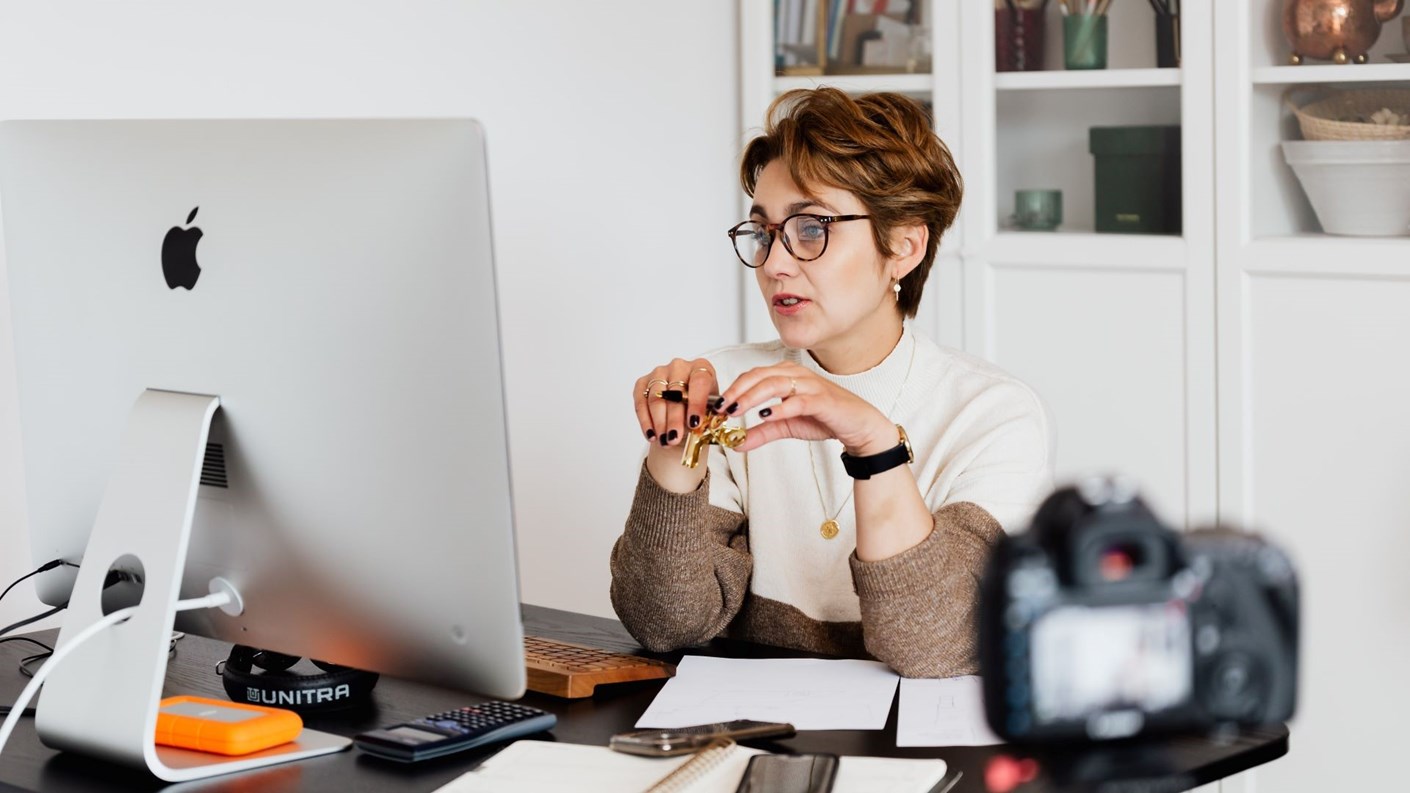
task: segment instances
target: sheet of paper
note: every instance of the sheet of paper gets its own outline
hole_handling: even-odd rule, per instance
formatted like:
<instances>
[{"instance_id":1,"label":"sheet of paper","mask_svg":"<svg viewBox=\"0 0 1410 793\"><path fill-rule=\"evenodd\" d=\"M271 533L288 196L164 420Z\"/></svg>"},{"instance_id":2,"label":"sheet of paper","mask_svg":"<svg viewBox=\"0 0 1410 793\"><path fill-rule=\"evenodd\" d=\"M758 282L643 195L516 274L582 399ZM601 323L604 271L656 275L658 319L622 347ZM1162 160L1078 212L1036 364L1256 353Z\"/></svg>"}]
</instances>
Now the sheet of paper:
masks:
<instances>
[{"instance_id":1,"label":"sheet of paper","mask_svg":"<svg viewBox=\"0 0 1410 793\"><path fill-rule=\"evenodd\" d=\"M541 793L545 791L573 791L577 793L617 793L646 790L688 760L690 756L648 758L611 751L608 747L525 740L512 744L474 770L438 789L435 793ZM693 793L733 793L751 756L761 751L737 745L724 760L690 788Z\"/></svg>"},{"instance_id":2,"label":"sheet of paper","mask_svg":"<svg viewBox=\"0 0 1410 793\"><path fill-rule=\"evenodd\" d=\"M887 720L899 677L885 665L877 661L804 659L731 659L686 655L678 665L676 675L668 681L635 725L639 728L671 728L741 719L792 723L798 730L883 729Z\"/></svg>"},{"instance_id":3,"label":"sheet of paper","mask_svg":"<svg viewBox=\"0 0 1410 793\"><path fill-rule=\"evenodd\" d=\"M529 740L522 740L512 744L480 766L438 789L435 793L542 793L546 791L572 791L576 793L619 793L645 790L688 760L688 756L669 758L646 758L616 752L604 747ZM838 775L832 793L927 793L947 772L943 760L857 757L840 757ZM686 788L691 793L734 793L750 758L761 751L737 745L721 763Z\"/></svg>"},{"instance_id":4,"label":"sheet of paper","mask_svg":"<svg viewBox=\"0 0 1410 793\"><path fill-rule=\"evenodd\" d=\"M989 728L984 715L981 678L975 675L945 679L902 679L900 683L900 701L896 744L900 747L958 746L983 746L1004 743Z\"/></svg>"},{"instance_id":5,"label":"sheet of paper","mask_svg":"<svg viewBox=\"0 0 1410 793\"><path fill-rule=\"evenodd\" d=\"M832 793L903 793L907 791L927 793L945 776L947 769L945 761L938 759L915 759L847 756L840 758L837 777Z\"/></svg>"}]
</instances>

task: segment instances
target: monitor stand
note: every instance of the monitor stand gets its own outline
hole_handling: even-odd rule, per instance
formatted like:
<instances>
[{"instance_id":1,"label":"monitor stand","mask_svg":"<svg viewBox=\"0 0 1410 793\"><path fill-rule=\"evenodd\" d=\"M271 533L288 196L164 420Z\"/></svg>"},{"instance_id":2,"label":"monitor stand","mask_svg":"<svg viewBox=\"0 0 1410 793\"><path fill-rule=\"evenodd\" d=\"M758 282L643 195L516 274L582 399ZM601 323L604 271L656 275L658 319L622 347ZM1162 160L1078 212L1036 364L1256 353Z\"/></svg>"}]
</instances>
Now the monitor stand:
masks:
<instances>
[{"instance_id":1,"label":"monitor stand","mask_svg":"<svg viewBox=\"0 0 1410 793\"><path fill-rule=\"evenodd\" d=\"M148 389L137 399L125 427L117 465L105 491L59 636L58 646L103 616L101 597L107 572L120 558L135 557L143 572L145 587L135 615L99 633L61 662L50 674L37 710L36 727L44 745L144 768L165 781L187 781L345 750L351 744L348 738L306 729L294 742L249 755L230 757L156 745L155 738L157 713L165 677L169 648L209 428L220 401L217 397Z\"/></svg>"}]
</instances>

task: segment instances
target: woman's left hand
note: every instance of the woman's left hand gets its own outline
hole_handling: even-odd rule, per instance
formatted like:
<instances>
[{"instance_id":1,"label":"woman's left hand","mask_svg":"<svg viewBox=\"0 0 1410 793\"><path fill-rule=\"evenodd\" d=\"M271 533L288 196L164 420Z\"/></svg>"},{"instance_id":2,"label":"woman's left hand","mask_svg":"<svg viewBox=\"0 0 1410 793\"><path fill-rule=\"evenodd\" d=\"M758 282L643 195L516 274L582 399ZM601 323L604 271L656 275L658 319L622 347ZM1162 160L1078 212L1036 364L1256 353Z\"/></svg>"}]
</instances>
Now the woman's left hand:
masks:
<instances>
[{"instance_id":1,"label":"woman's left hand","mask_svg":"<svg viewBox=\"0 0 1410 793\"><path fill-rule=\"evenodd\" d=\"M721 412L730 416L739 416L775 398L783 401L758 413L763 423L750 427L745 441L733 451L743 453L778 439L789 438L813 441L835 438L841 441L846 451L855 456L875 454L895 446L897 436L895 425L880 411L860 397L795 363L784 362L776 365L755 368L740 375L722 395Z\"/></svg>"}]
</instances>

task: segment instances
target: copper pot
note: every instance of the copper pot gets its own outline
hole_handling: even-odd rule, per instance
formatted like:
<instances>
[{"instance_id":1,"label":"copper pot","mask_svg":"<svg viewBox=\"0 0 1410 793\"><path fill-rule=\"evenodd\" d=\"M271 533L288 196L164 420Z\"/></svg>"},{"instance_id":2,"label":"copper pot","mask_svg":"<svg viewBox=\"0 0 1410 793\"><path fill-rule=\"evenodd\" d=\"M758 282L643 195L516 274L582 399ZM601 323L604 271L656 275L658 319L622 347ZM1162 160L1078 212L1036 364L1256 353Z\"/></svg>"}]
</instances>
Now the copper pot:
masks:
<instances>
[{"instance_id":1,"label":"copper pot","mask_svg":"<svg viewBox=\"0 0 1410 793\"><path fill-rule=\"evenodd\" d=\"M1368 52L1379 36L1382 24L1398 15L1402 9L1405 0L1284 0L1283 21L1284 34L1292 49L1291 62L1298 65L1307 57L1343 63L1366 63Z\"/></svg>"}]
</instances>

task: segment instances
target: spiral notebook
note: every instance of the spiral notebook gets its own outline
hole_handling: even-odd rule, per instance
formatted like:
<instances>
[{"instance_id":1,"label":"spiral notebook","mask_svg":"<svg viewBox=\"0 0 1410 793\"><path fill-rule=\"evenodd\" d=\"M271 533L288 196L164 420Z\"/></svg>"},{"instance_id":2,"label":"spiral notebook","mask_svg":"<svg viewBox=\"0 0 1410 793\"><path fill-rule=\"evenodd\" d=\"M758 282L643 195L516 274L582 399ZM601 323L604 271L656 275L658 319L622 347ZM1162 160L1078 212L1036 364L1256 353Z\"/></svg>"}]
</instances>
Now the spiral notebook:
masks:
<instances>
[{"instance_id":1,"label":"spiral notebook","mask_svg":"<svg viewBox=\"0 0 1410 793\"><path fill-rule=\"evenodd\" d=\"M734 793L750 757L762 751L723 741L691 756L668 758L648 758L616 752L605 747L529 740L522 740L512 744L474 770L439 789L436 793L537 793L554 790L569 790L579 793ZM927 793L945 776L946 765L943 760L858 757L841 757L834 793Z\"/></svg>"}]
</instances>

